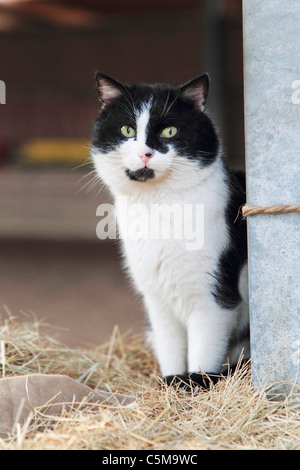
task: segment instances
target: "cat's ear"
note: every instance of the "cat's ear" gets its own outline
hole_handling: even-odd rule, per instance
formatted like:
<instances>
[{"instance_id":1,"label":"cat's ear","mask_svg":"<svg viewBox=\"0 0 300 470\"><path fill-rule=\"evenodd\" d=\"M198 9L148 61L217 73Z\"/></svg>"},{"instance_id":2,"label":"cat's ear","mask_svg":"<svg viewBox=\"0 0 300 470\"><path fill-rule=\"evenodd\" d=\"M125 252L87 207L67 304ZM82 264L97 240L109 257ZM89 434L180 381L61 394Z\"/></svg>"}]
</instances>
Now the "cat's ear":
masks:
<instances>
[{"instance_id":1,"label":"cat's ear","mask_svg":"<svg viewBox=\"0 0 300 470\"><path fill-rule=\"evenodd\" d=\"M98 72L96 75L96 85L98 96L99 101L101 105L102 110L115 99L120 97L124 91L124 87L120 83L108 76L104 74Z\"/></svg>"},{"instance_id":2,"label":"cat's ear","mask_svg":"<svg viewBox=\"0 0 300 470\"><path fill-rule=\"evenodd\" d=\"M185 97L194 101L199 110L203 112L205 110L207 95L208 97L209 85L209 76L206 74L204 74L199 77L181 86L181 94Z\"/></svg>"}]
</instances>

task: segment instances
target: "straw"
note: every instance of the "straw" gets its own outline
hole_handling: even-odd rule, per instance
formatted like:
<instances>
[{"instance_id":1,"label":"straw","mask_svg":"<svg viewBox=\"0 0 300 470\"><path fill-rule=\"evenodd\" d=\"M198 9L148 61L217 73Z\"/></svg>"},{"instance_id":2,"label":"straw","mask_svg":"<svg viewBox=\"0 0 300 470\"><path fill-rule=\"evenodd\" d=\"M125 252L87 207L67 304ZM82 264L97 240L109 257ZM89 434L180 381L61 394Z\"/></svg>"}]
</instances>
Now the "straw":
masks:
<instances>
[{"instance_id":1,"label":"straw","mask_svg":"<svg viewBox=\"0 0 300 470\"><path fill-rule=\"evenodd\" d=\"M128 407L88 404L64 412L62 416L51 420L37 411L30 422L21 428L16 425L16 432L8 441L0 440L0 449L12 450L16 449L31 450L51 449L126 450L141 449L156 450L257 449L300 450L300 420L299 407L288 400L278 403L268 401L263 392L253 389L250 370L242 368L226 380L222 381L209 391L195 390L193 394L162 385L156 361L142 336L123 337L116 327L110 340L98 347L85 350L67 347L52 337L41 332L45 325L35 320L20 322L10 315L0 326L1 355L0 378L33 373L65 374L92 387L137 396L136 405Z\"/></svg>"}]
</instances>

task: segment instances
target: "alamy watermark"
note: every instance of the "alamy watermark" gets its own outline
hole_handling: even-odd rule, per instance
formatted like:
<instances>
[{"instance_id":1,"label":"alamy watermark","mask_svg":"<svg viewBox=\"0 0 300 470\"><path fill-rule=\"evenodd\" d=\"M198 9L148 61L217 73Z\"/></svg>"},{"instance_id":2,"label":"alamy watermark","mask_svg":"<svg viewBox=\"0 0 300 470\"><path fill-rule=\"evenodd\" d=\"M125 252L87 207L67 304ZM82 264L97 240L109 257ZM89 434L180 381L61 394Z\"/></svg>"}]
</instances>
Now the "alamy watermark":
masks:
<instances>
[{"instance_id":1,"label":"alamy watermark","mask_svg":"<svg viewBox=\"0 0 300 470\"><path fill-rule=\"evenodd\" d=\"M2 80L0 80L0 104L6 104L6 86L4 81Z\"/></svg>"},{"instance_id":2,"label":"alamy watermark","mask_svg":"<svg viewBox=\"0 0 300 470\"><path fill-rule=\"evenodd\" d=\"M118 202L117 208L118 214L118 225L116 221L115 210L113 204L102 204L98 206L96 213L100 218L96 228L97 237L102 240L107 239L154 240L182 240L186 250L200 250L204 244L204 204L150 204L150 206L142 204L129 204L127 199L124 195Z\"/></svg>"},{"instance_id":3,"label":"alamy watermark","mask_svg":"<svg viewBox=\"0 0 300 470\"><path fill-rule=\"evenodd\" d=\"M295 104L300 104L300 80L294 80L292 83L291 87L296 90L292 93L292 103Z\"/></svg>"}]
</instances>

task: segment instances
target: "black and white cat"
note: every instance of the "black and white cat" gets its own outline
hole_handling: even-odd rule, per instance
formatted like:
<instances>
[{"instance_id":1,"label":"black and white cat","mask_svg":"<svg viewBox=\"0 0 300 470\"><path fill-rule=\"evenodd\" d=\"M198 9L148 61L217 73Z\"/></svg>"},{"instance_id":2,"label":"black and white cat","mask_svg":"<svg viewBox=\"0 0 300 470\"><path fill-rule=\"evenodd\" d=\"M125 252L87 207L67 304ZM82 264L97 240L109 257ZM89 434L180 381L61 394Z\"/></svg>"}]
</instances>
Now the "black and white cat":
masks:
<instances>
[{"instance_id":1,"label":"black and white cat","mask_svg":"<svg viewBox=\"0 0 300 470\"><path fill-rule=\"evenodd\" d=\"M245 182L242 174L229 171L225 163L220 142L213 124L204 110L210 81L205 74L179 87L174 87L164 84L150 84L124 85L99 72L96 79L100 107L100 111L93 130L92 141L92 156L97 173L109 188L114 198L117 220L127 267L137 289L143 296L151 330L151 342L163 376L169 384L178 378L186 382L190 378L204 387L203 371L216 381L224 363L236 364L242 352L245 358L249 357L249 331L247 281L247 247L245 223L238 214L240 206L245 203ZM138 204L149 209L155 205L171 206L177 204L184 209L188 205L203 204L204 210L201 229L204 237L201 249L187 249L185 238L133 237L125 236L124 197L128 211ZM142 226L146 220L140 220Z\"/></svg>"}]
</instances>

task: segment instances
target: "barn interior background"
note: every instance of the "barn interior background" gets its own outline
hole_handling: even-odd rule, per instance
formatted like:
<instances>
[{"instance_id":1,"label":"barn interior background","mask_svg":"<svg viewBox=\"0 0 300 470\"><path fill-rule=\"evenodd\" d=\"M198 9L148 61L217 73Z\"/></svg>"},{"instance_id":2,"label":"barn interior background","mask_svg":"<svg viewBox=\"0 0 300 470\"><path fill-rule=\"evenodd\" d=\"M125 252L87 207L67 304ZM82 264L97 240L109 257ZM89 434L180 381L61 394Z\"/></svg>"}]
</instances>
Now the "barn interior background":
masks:
<instances>
[{"instance_id":1,"label":"barn interior background","mask_svg":"<svg viewBox=\"0 0 300 470\"><path fill-rule=\"evenodd\" d=\"M116 0L52 0L0 0L0 79L6 84L6 104L0 105L0 314L3 318L8 312L21 318L32 315L54 326L50 333L72 346L97 344L110 336L115 324L124 332L138 332L145 324L141 305L133 293L122 271L116 242L98 240L96 236L96 208L102 202L109 200L109 194L99 184L93 185L91 166L87 165L89 141L98 106L94 84L94 72L99 70L125 82L147 82L166 81L176 85L207 71L212 75L208 109L218 122L231 166L244 168L243 75L242 50L242 13L240 0Z\"/></svg>"}]
</instances>

